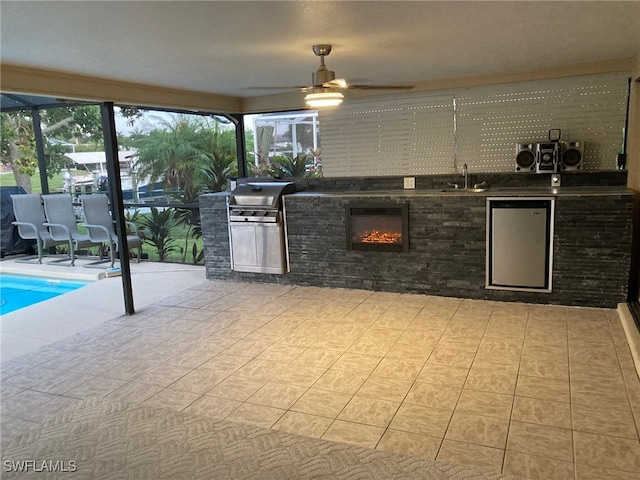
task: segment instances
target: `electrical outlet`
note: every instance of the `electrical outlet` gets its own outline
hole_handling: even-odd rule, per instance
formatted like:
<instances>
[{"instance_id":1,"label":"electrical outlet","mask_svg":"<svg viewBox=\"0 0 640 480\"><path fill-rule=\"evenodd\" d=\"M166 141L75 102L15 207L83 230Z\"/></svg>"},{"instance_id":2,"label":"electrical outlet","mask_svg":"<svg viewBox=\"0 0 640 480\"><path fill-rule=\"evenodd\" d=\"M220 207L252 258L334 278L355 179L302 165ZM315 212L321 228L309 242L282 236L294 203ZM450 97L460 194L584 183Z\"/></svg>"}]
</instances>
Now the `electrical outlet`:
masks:
<instances>
[{"instance_id":1,"label":"electrical outlet","mask_svg":"<svg viewBox=\"0 0 640 480\"><path fill-rule=\"evenodd\" d=\"M404 177L404 189L415 189L415 177Z\"/></svg>"}]
</instances>

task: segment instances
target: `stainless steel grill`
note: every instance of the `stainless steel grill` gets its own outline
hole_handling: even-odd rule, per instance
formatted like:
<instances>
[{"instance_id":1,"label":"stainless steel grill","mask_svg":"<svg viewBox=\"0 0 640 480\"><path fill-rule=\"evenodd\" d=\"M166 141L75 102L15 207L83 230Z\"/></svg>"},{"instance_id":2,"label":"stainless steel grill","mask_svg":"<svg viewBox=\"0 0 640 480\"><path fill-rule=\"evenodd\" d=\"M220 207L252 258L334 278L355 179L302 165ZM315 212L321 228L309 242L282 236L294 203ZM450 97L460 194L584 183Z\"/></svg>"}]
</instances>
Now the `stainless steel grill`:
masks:
<instances>
[{"instance_id":1,"label":"stainless steel grill","mask_svg":"<svg viewBox=\"0 0 640 480\"><path fill-rule=\"evenodd\" d=\"M228 203L229 230L231 261L232 270L242 272L250 272L280 274L288 272L286 232L282 204L282 195L296 192L295 183L291 182L257 182L240 184L231 192Z\"/></svg>"}]
</instances>

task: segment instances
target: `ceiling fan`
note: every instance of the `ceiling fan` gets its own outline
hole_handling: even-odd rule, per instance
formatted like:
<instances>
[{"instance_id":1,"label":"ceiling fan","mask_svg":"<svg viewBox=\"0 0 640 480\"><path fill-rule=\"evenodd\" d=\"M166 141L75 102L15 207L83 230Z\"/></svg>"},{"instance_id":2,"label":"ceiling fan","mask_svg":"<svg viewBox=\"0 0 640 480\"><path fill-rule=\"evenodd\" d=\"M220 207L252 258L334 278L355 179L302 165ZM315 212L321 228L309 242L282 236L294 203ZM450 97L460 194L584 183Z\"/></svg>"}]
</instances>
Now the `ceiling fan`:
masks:
<instances>
[{"instance_id":1,"label":"ceiling fan","mask_svg":"<svg viewBox=\"0 0 640 480\"><path fill-rule=\"evenodd\" d=\"M293 89L309 93L305 98L306 104L312 107L333 106L340 104L344 97L341 91L346 90L411 90L415 85L373 85L349 84L344 78L335 78L335 72L327 69L325 62L325 57L331 53L332 45L328 44L315 44L312 48L315 55L320 57L320 65L317 71L312 73L312 86L270 87L272 89Z\"/></svg>"},{"instance_id":2,"label":"ceiling fan","mask_svg":"<svg viewBox=\"0 0 640 480\"><path fill-rule=\"evenodd\" d=\"M335 72L328 70L325 64L325 57L331 53L332 45L328 44L319 44L312 47L314 54L320 57L320 65L317 71L312 74L313 87L302 87L303 91L308 91L317 88L357 89L380 90L408 90L413 88L413 85L356 85L348 84L345 79L335 78Z\"/></svg>"}]
</instances>

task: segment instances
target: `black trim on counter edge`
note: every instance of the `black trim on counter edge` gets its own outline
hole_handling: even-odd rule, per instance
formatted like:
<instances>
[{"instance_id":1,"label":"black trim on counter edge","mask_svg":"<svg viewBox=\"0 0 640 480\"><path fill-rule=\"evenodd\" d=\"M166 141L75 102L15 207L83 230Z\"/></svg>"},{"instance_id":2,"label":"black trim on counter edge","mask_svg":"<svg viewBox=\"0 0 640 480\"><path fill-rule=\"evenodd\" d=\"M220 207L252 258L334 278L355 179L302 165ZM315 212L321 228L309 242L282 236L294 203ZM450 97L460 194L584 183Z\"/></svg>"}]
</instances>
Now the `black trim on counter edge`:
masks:
<instances>
[{"instance_id":1,"label":"black trim on counter edge","mask_svg":"<svg viewBox=\"0 0 640 480\"><path fill-rule=\"evenodd\" d=\"M632 302L627 303L629 310L630 311L636 327L640 333L640 302L636 301Z\"/></svg>"},{"instance_id":2,"label":"black trim on counter edge","mask_svg":"<svg viewBox=\"0 0 640 480\"><path fill-rule=\"evenodd\" d=\"M631 218L632 226L631 253L629 269L629 276L627 294L627 302L630 304L639 302L640 286L640 193L634 191L633 199L632 220Z\"/></svg>"}]
</instances>

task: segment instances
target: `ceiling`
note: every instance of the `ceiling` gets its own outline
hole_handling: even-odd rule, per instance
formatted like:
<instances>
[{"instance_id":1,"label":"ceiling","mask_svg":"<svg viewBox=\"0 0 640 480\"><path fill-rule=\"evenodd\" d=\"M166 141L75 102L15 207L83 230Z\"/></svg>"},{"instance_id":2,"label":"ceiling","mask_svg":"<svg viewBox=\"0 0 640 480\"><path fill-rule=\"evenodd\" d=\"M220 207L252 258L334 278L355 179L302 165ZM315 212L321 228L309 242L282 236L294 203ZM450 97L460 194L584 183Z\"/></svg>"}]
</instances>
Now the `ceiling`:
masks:
<instances>
[{"instance_id":1,"label":"ceiling","mask_svg":"<svg viewBox=\"0 0 640 480\"><path fill-rule=\"evenodd\" d=\"M337 75L353 83L410 83L461 76L523 71L630 58L640 50L640 1L589 1L486 1L372 1L259 1L124 1L0 1L0 61L4 64L42 68L106 78L244 98L280 92L256 87L308 85L320 62L310 47L317 43L331 43L335 47L325 62Z\"/></svg>"}]
</instances>

